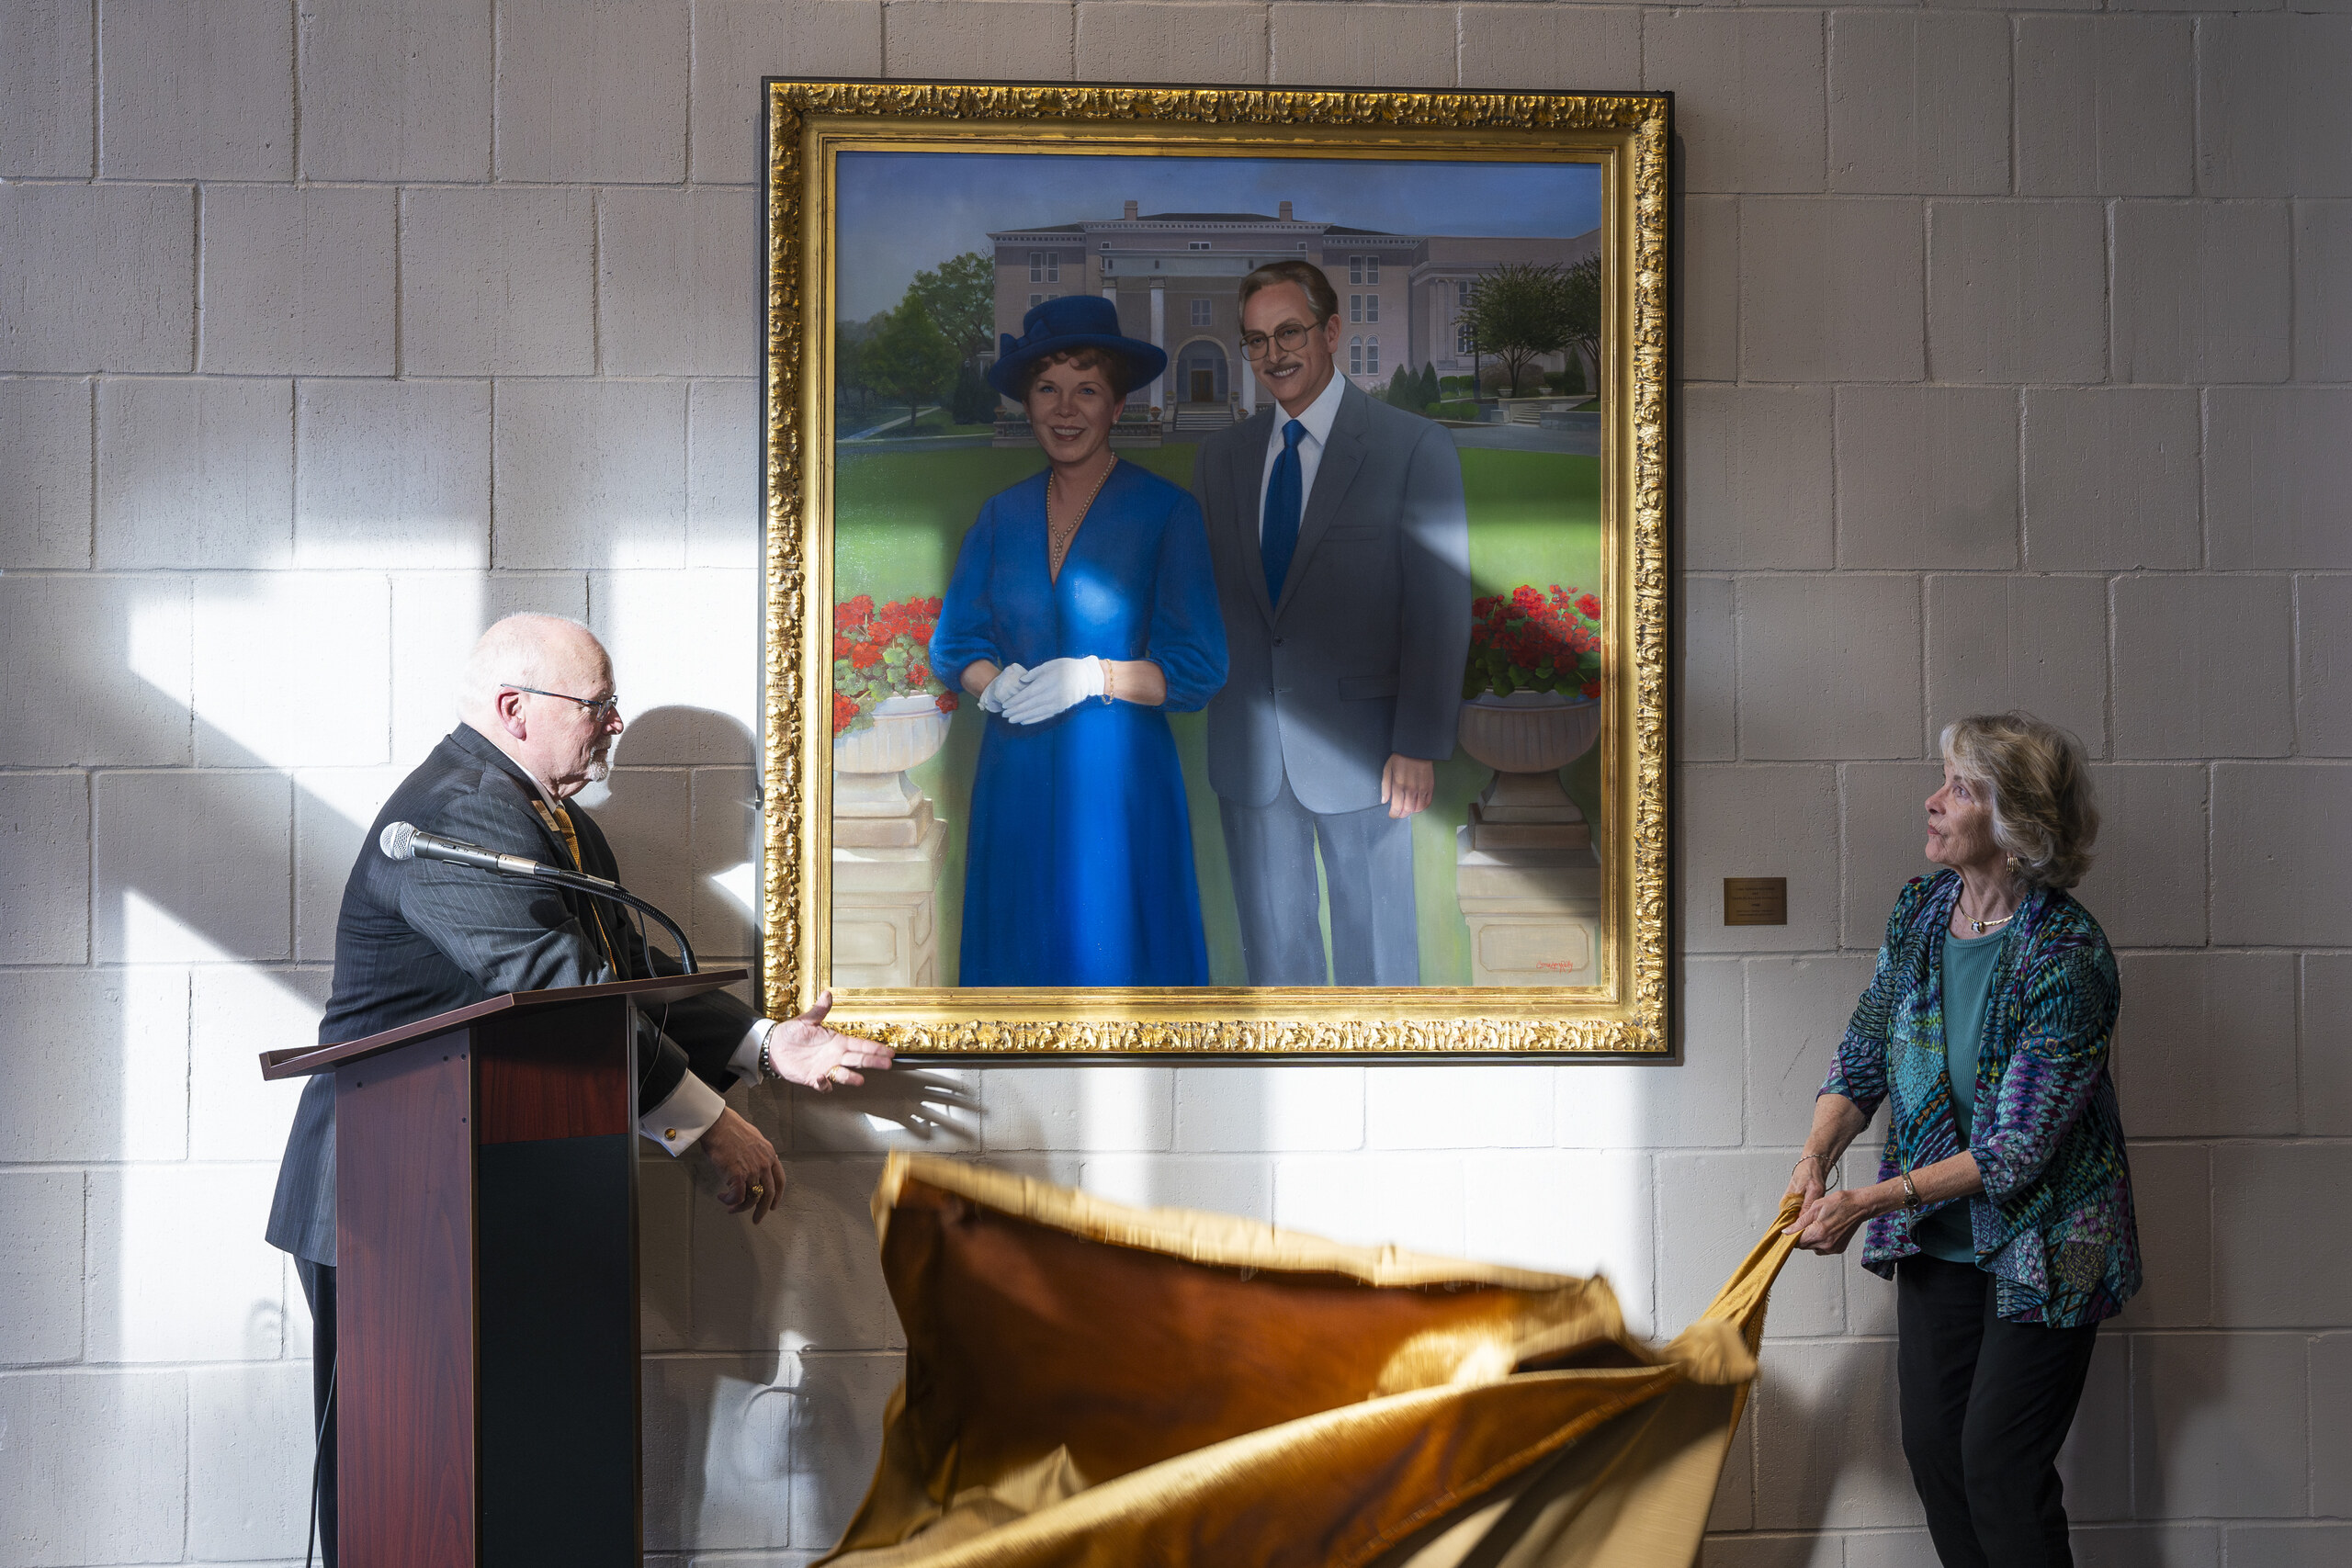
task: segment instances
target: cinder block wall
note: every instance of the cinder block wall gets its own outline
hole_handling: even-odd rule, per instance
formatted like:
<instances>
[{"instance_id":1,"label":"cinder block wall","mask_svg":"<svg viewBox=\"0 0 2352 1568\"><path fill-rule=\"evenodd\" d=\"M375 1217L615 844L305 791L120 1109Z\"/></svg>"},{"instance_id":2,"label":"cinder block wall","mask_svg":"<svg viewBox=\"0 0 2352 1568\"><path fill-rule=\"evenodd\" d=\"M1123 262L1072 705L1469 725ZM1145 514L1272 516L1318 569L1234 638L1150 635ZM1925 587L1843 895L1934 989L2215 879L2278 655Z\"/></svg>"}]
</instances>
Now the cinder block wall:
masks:
<instances>
[{"instance_id":1,"label":"cinder block wall","mask_svg":"<svg viewBox=\"0 0 2352 1568\"><path fill-rule=\"evenodd\" d=\"M0 1565L299 1560L308 1453L306 1317L290 1271L259 1235L290 1097L255 1081L254 1052L307 1037L329 971L335 897L375 804L448 724L447 682L476 627L521 605L584 615L612 643L634 723L604 807L633 877L718 955L746 953L754 630L754 81L775 73L1677 90L1684 146L1682 898L1688 1062L1676 1067L1144 1067L908 1075L866 1098L741 1097L793 1162L786 1211L756 1232L718 1212L692 1162L647 1164L649 1537L664 1562L801 1564L831 1540L868 1476L896 1345L864 1205L886 1146L961 1151L1140 1201L1204 1204L1335 1233L1611 1275L1643 1325L1678 1328L1768 1218L1895 886L1912 869L1938 726L1964 710L2021 704L2079 729L2098 759L2110 824L2086 897L2124 954L2123 1084L2151 1285L2103 1341L2068 1464L2085 1562L2283 1568L2352 1559L2352 18L2333 0L2238 15L2178 3L1942 10L1019 0L4 0L0 19ZM1804 1258L1777 1294L1763 1390L1721 1490L1708 1563L1883 1568L1930 1562L1893 1431L1890 1290L1855 1268ZM1789 926L1723 929L1719 877L1786 874Z\"/></svg>"}]
</instances>

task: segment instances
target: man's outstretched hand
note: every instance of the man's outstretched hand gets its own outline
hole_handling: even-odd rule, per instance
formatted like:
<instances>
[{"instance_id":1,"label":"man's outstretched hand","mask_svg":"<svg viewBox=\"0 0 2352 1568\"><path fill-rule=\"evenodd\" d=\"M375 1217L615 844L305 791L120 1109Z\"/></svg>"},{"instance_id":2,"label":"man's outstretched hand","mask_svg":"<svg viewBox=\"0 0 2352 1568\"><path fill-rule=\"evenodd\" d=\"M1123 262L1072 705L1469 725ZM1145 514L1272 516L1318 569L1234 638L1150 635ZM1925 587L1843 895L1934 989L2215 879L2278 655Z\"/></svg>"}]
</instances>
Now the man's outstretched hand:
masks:
<instances>
[{"instance_id":1,"label":"man's outstretched hand","mask_svg":"<svg viewBox=\"0 0 2352 1568\"><path fill-rule=\"evenodd\" d=\"M824 1093L838 1084L856 1086L865 1082L858 1069L888 1070L895 1054L889 1046L825 1028L822 1021L832 1002L829 989L803 1015L779 1021L766 1041L768 1060L782 1077Z\"/></svg>"}]
</instances>

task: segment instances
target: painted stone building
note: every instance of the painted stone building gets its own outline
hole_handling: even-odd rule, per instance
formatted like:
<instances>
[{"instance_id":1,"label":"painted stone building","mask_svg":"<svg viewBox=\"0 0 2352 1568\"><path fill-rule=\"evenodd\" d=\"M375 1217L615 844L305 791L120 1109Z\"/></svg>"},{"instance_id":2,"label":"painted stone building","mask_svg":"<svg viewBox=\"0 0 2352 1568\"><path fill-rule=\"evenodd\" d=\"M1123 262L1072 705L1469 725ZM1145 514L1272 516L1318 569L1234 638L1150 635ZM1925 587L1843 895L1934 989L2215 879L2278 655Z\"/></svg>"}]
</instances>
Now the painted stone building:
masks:
<instances>
[{"instance_id":1,"label":"painted stone building","mask_svg":"<svg viewBox=\"0 0 2352 1568\"><path fill-rule=\"evenodd\" d=\"M1571 265L1597 252L1599 231L1566 239L1419 235L1370 230L1295 218L1292 202L1283 201L1275 216L1243 212L1142 213L1131 199L1120 217L993 232L998 332L1018 335L1024 312L1043 299L1084 290L1115 300L1124 331L1167 349L1169 370L1130 401L1175 412L1255 409L1255 379L1241 371L1236 287L1243 275L1269 261L1295 256L1321 265L1339 295L1342 329L1339 367L1368 390L1385 387L1399 364L1414 370L1433 363L1440 377L1470 374L1474 364L1459 322L1470 286L1483 272L1517 261Z\"/></svg>"}]
</instances>

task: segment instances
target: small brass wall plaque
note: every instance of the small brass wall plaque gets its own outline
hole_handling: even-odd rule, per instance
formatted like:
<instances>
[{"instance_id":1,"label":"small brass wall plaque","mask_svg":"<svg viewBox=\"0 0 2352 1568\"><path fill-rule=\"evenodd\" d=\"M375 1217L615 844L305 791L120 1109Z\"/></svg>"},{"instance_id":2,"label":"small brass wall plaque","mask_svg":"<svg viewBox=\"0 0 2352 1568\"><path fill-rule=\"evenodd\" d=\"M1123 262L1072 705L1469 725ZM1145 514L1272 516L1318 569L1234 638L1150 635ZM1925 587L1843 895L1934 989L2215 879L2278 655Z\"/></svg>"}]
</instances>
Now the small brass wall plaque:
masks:
<instances>
[{"instance_id":1,"label":"small brass wall plaque","mask_svg":"<svg viewBox=\"0 0 2352 1568\"><path fill-rule=\"evenodd\" d=\"M1724 925L1787 925L1787 882L1785 877L1744 877L1724 879Z\"/></svg>"}]
</instances>

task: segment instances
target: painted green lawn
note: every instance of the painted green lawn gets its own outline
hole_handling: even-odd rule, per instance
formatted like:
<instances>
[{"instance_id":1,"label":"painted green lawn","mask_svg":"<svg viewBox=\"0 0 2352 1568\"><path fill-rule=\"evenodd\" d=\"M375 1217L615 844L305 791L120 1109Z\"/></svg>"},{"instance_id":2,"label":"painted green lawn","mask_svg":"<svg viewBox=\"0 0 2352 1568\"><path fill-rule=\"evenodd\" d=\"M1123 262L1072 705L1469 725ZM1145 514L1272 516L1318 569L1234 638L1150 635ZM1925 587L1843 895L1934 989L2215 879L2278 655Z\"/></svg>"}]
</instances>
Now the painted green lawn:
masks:
<instances>
[{"instance_id":1,"label":"painted green lawn","mask_svg":"<svg viewBox=\"0 0 2352 1568\"><path fill-rule=\"evenodd\" d=\"M835 581L838 599L870 593L878 602L942 592L962 537L987 497L1038 471L1043 458L1034 448L859 453L842 459L835 479ZM1472 574L1476 592L1506 592L1521 583L1593 587L1599 582L1600 536L1598 459L1568 455L1470 449L1461 454L1472 538ZM1459 754L1439 766L1436 802L1413 823L1423 982L1430 985L1469 983L1468 931L1453 899L1454 833L1488 771ZM1206 784L1204 724L1200 715L1175 715L1170 720L1183 761L1214 981L1224 985L1244 981L1216 796ZM949 822L948 852L941 884L940 940L944 974L953 976L960 936L965 824L979 734L977 711L967 702L941 754L914 773ZM1121 455L1181 485L1189 485L1195 447L1173 445ZM1598 824L1596 760L1589 757L1566 773L1568 789Z\"/></svg>"}]
</instances>

